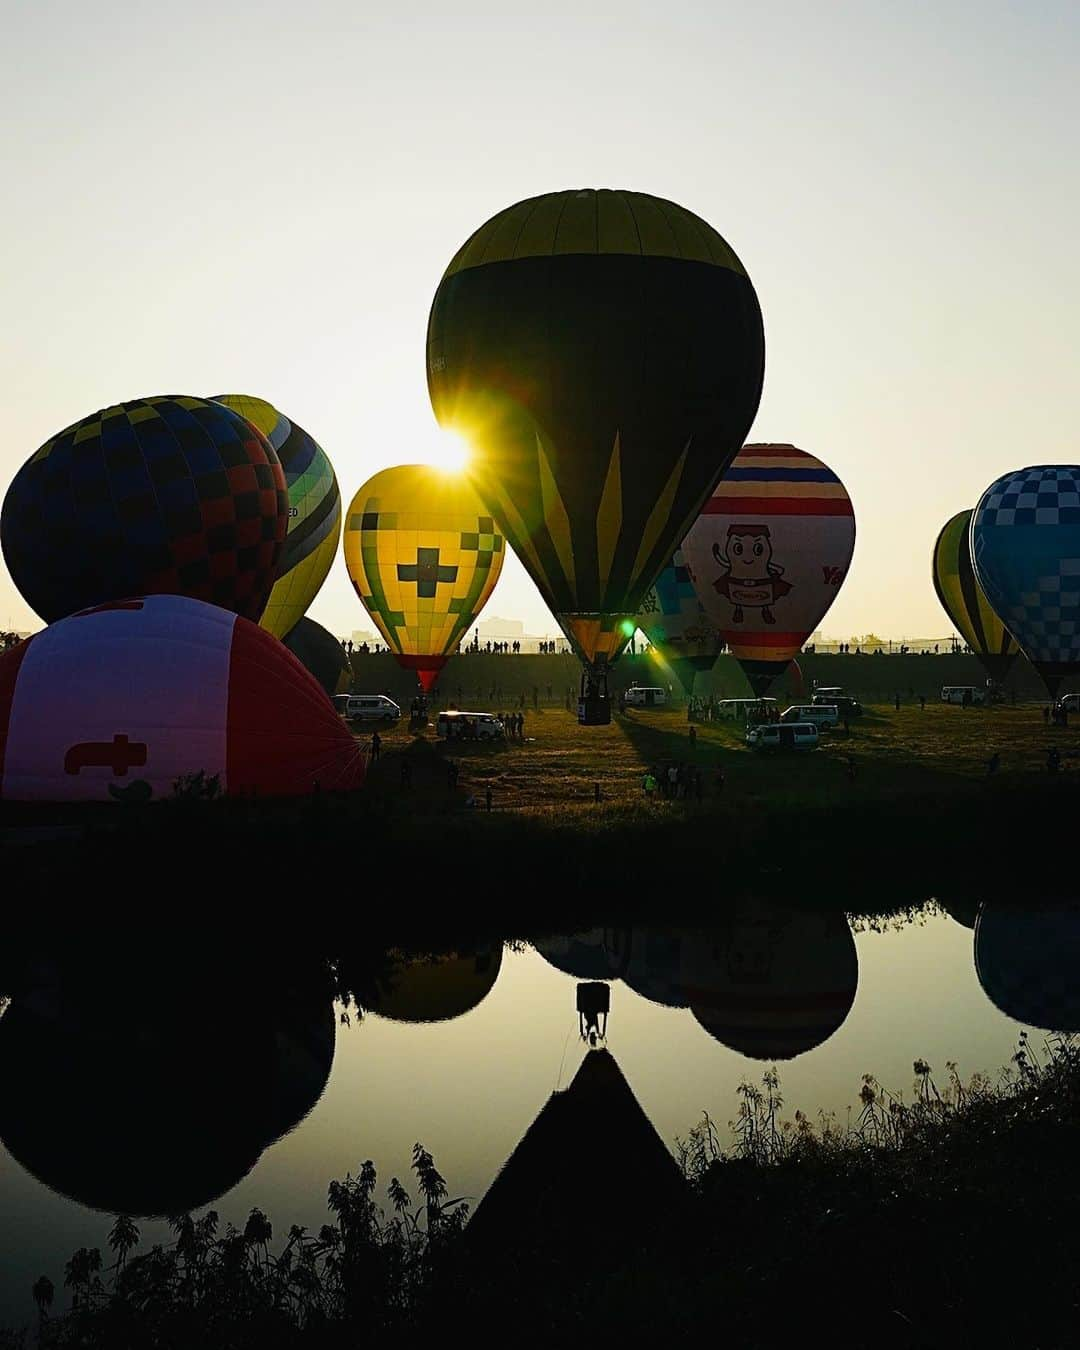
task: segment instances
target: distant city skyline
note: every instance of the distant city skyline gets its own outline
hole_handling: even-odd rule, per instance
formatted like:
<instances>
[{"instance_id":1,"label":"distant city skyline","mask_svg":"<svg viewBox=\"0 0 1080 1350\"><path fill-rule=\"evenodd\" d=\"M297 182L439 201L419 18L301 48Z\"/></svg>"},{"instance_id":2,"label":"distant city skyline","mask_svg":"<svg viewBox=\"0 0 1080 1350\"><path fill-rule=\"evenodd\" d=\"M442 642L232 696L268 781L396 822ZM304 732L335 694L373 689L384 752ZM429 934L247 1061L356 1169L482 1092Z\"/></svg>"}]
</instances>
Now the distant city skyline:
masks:
<instances>
[{"instance_id":1,"label":"distant city skyline","mask_svg":"<svg viewBox=\"0 0 1080 1350\"><path fill-rule=\"evenodd\" d=\"M851 491L858 527L854 564L824 627L834 634L950 632L930 583L930 553L939 527L1003 472L1025 464L1074 461L1080 260L1073 235L1078 203L1073 134L1080 112L1080 10L1055 0L1025 9L1000 0L916 9L863 0L812 7L770 0L753 7L697 3L550 4L542 13L465 0L451 9L422 1L407 13L319 0L302 8L269 0L254 13L194 0L181 13L157 1L58 2L12 10L0 59L4 175L14 194L2 220L0 376L6 396L0 491L39 444L86 413L122 399L159 392L248 392L266 397L312 432L334 461L345 504L377 469L443 453L425 389L425 334L429 303L448 260L474 229L507 204L557 187L627 186L679 201L717 227L745 263L761 301L766 331L766 390L749 440L792 442L824 458ZM556 629L519 562L510 556L488 610L518 617L532 634ZM370 626L338 558L310 616L339 634ZM0 566L0 616L20 631L39 626Z\"/></svg>"}]
</instances>

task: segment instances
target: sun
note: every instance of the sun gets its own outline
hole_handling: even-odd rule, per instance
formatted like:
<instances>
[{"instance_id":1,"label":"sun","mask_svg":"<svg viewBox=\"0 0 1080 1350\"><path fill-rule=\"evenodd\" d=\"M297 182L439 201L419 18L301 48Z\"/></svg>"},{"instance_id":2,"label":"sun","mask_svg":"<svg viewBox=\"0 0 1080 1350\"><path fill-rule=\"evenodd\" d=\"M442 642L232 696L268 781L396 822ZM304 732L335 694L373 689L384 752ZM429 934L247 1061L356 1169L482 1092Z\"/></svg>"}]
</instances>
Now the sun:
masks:
<instances>
[{"instance_id":1,"label":"sun","mask_svg":"<svg viewBox=\"0 0 1080 1350\"><path fill-rule=\"evenodd\" d=\"M430 440L422 449L419 456L421 462L450 473L461 473L466 468L470 453L468 444L460 433L440 428L436 428Z\"/></svg>"}]
</instances>

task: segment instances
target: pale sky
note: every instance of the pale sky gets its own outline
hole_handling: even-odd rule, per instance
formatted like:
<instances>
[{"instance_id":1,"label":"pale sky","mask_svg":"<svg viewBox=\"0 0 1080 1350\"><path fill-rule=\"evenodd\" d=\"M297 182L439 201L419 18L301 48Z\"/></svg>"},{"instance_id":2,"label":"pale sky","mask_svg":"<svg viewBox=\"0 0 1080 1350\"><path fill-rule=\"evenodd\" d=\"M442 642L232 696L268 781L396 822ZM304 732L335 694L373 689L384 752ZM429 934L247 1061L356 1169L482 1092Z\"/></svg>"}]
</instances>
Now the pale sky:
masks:
<instances>
[{"instance_id":1,"label":"pale sky","mask_svg":"<svg viewBox=\"0 0 1080 1350\"><path fill-rule=\"evenodd\" d=\"M566 187L627 187L674 199L713 223L743 259L760 297L766 329L766 389L750 439L791 441L820 456L844 478L855 504L859 532L853 569L823 627L830 634L930 635L949 631L929 582L929 554L938 527L1004 471L1029 463L1075 462L1080 311L1076 129L1080 122L1080 8L1047 0L1040 3L724 3L428 3L376 8L353 0L248 3L4 0L0 52L0 158L6 201L0 220L0 376L5 402L0 491L41 441L79 417L118 400L156 393L244 392L264 396L311 431L333 459L345 501L378 468L426 457L438 436L426 394L424 345L428 307L444 266L465 238L494 212L521 198ZM532 633L555 629L530 581L512 558L485 614L521 618ZM338 633L370 627L339 558L311 614ZM0 565L0 626L39 626Z\"/></svg>"}]
</instances>

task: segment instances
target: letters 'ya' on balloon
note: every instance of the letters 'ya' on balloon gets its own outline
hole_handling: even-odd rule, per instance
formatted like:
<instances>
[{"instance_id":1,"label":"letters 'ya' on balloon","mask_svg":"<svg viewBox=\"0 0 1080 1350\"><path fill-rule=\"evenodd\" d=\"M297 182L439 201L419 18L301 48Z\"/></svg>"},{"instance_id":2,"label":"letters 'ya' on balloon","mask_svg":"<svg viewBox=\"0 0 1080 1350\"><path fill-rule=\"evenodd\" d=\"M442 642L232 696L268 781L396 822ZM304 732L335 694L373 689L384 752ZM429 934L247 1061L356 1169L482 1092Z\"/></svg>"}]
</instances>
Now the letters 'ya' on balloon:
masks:
<instances>
[{"instance_id":1,"label":"letters 'ya' on balloon","mask_svg":"<svg viewBox=\"0 0 1080 1350\"><path fill-rule=\"evenodd\" d=\"M692 582L690 572L681 550L677 550L669 563L646 594L635 620L637 626L677 676L688 694L692 691L695 674L712 669L722 644L719 632L706 613Z\"/></svg>"},{"instance_id":2,"label":"letters 'ya' on balloon","mask_svg":"<svg viewBox=\"0 0 1080 1350\"><path fill-rule=\"evenodd\" d=\"M499 579L505 553L504 538L466 479L430 466L410 465L382 470L357 491L347 513L344 535L345 564L359 598L402 667L416 672L423 687L430 690L442 666L474 623Z\"/></svg>"},{"instance_id":3,"label":"letters 'ya' on balloon","mask_svg":"<svg viewBox=\"0 0 1080 1350\"><path fill-rule=\"evenodd\" d=\"M763 697L774 679L782 674L830 608L848 572L854 548L856 519L848 493L837 475L818 458L789 444L744 445L687 535L681 547L702 604L744 670L756 694Z\"/></svg>"},{"instance_id":4,"label":"letters 'ya' on balloon","mask_svg":"<svg viewBox=\"0 0 1080 1350\"><path fill-rule=\"evenodd\" d=\"M27 603L49 623L83 608L136 595L179 594L217 605L258 622L277 574L288 521L288 494L279 457L262 432L240 415L215 401L187 396L159 396L118 404L85 417L44 444L19 471L4 498L0 537L11 576Z\"/></svg>"},{"instance_id":5,"label":"letters 'ya' on balloon","mask_svg":"<svg viewBox=\"0 0 1080 1350\"><path fill-rule=\"evenodd\" d=\"M971 523L971 551L975 573L993 609L1039 673L1053 698L1063 679L1080 671L1080 465L1032 466L1003 475L988 488L977 505Z\"/></svg>"},{"instance_id":6,"label":"letters 'ya' on balloon","mask_svg":"<svg viewBox=\"0 0 1080 1350\"><path fill-rule=\"evenodd\" d=\"M932 579L939 600L948 617L993 680L1000 682L1005 679L1019 652L1017 643L994 611L976 576L971 557L970 537L971 509L955 514L942 528L935 543L932 562Z\"/></svg>"},{"instance_id":7,"label":"letters 'ya' on balloon","mask_svg":"<svg viewBox=\"0 0 1080 1350\"><path fill-rule=\"evenodd\" d=\"M172 795L175 782L199 774L217 779L222 793L291 796L359 787L365 775L363 754L318 683L280 642L256 625L218 607L182 596L137 597L96 607L54 623L0 656L0 798L13 800L138 802Z\"/></svg>"},{"instance_id":8,"label":"letters 'ya' on balloon","mask_svg":"<svg viewBox=\"0 0 1080 1350\"><path fill-rule=\"evenodd\" d=\"M291 631L307 611L324 582L337 552L341 530L341 497L333 467L321 446L304 430L264 400L249 395L220 395L215 398L251 422L269 441L277 453L285 475L288 494L288 530L277 570L277 577L261 620L261 626L281 639Z\"/></svg>"},{"instance_id":9,"label":"letters 'ya' on balloon","mask_svg":"<svg viewBox=\"0 0 1080 1350\"><path fill-rule=\"evenodd\" d=\"M749 429L761 397L765 340L757 297L740 260L714 228L681 206L643 193L589 189L551 193L512 205L479 228L451 261L435 295L428 325L428 386L436 417L471 443L468 474L583 662L593 668L611 664L628 641L640 603Z\"/></svg>"}]
</instances>

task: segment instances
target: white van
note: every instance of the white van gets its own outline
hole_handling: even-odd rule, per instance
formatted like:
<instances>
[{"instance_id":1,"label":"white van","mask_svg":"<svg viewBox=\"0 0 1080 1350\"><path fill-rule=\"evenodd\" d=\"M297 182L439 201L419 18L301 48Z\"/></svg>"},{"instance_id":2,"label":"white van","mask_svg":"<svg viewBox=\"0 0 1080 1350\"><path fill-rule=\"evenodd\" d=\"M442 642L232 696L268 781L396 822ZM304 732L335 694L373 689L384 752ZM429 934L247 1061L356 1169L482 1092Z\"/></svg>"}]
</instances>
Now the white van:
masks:
<instances>
[{"instance_id":1,"label":"white van","mask_svg":"<svg viewBox=\"0 0 1080 1350\"><path fill-rule=\"evenodd\" d=\"M730 699L720 700L716 706L716 718L723 720L742 720L751 722L772 720L777 701L771 698L752 699Z\"/></svg>"},{"instance_id":2,"label":"white van","mask_svg":"<svg viewBox=\"0 0 1080 1350\"><path fill-rule=\"evenodd\" d=\"M943 686L941 690L941 701L948 704L959 705L967 703L971 705L984 705L987 701L987 692L985 687L971 686Z\"/></svg>"},{"instance_id":3,"label":"white van","mask_svg":"<svg viewBox=\"0 0 1080 1350\"><path fill-rule=\"evenodd\" d=\"M495 715L488 713L457 710L448 710L439 713L436 722L436 732L438 737L450 740L486 740L503 738L505 734L503 723Z\"/></svg>"},{"instance_id":4,"label":"white van","mask_svg":"<svg viewBox=\"0 0 1080 1350\"><path fill-rule=\"evenodd\" d=\"M768 724L751 727L746 734L747 745L754 750L809 750L819 747L819 733L817 725L811 722L789 722Z\"/></svg>"},{"instance_id":5,"label":"white van","mask_svg":"<svg viewBox=\"0 0 1080 1350\"><path fill-rule=\"evenodd\" d=\"M782 724L812 722L820 728L834 728L839 725L840 717L839 709L835 704L795 705L788 708L781 714L780 720Z\"/></svg>"},{"instance_id":6,"label":"white van","mask_svg":"<svg viewBox=\"0 0 1080 1350\"><path fill-rule=\"evenodd\" d=\"M334 696L335 706L340 715L352 723L395 722L401 718L401 709L395 702L385 695L349 695L343 694Z\"/></svg>"},{"instance_id":7,"label":"white van","mask_svg":"<svg viewBox=\"0 0 1080 1350\"><path fill-rule=\"evenodd\" d=\"M1074 692L1065 695L1058 699L1056 706L1060 709L1071 714L1080 712L1080 694Z\"/></svg>"},{"instance_id":8,"label":"white van","mask_svg":"<svg viewBox=\"0 0 1080 1350\"><path fill-rule=\"evenodd\" d=\"M641 706L646 707L661 706L666 704L668 696L666 688L658 687L633 686L625 691L624 701L627 706Z\"/></svg>"}]
</instances>

